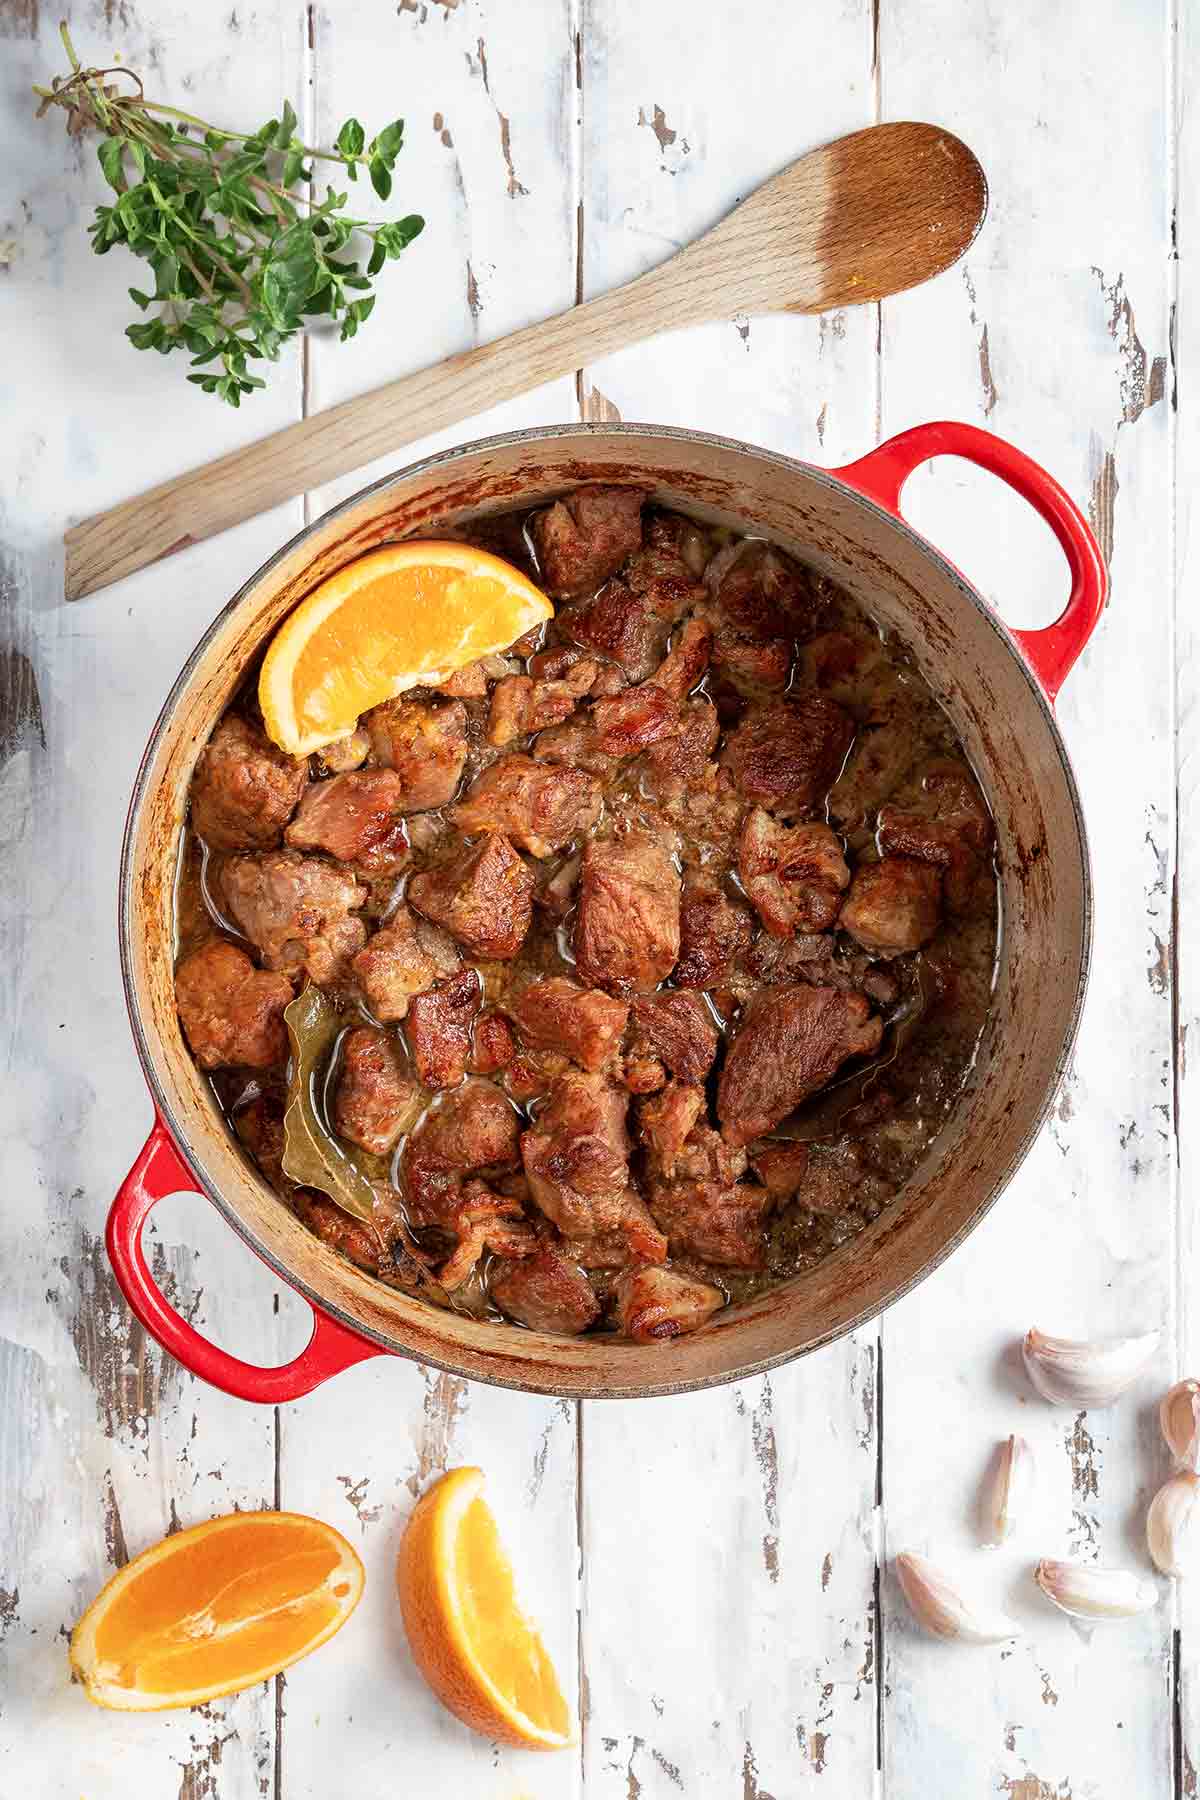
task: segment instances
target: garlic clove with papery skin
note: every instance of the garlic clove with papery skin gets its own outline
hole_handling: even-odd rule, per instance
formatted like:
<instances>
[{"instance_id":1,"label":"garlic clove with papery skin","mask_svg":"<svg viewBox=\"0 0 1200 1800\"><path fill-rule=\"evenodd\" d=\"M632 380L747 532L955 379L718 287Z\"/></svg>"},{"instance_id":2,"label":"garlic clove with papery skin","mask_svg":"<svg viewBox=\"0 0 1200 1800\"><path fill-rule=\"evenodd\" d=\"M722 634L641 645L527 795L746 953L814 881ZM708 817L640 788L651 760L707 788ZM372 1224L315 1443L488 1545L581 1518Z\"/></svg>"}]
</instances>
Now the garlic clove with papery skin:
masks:
<instances>
[{"instance_id":1,"label":"garlic clove with papery skin","mask_svg":"<svg viewBox=\"0 0 1200 1800\"><path fill-rule=\"evenodd\" d=\"M1195 1470L1200 1459L1200 1382L1187 1377L1173 1386L1160 1402L1160 1421L1164 1439L1175 1458L1185 1467Z\"/></svg>"},{"instance_id":2,"label":"garlic clove with papery skin","mask_svg":"<svg viewBox=\"0 0 1200 1800\"><path fill-rule=\"evenodd\" d=\"M1073 1617L1093 1622L1131 1617L1148 1610L1158 1602L1158 1590L1155 1584L1131 1571L1044 1559L1034 1569L1034 1579L1048 1599L1062 1611Z\"/></svg>"},{"instance_id":3,"label":"garlic clove with papery skin","mask_svg":"<svg viewBox=\"0 0 1200 1800\"><path fill-rule=\"evenodd\" d=\"M918 1624L929 1633L945 1640L978 1645L1000 1643L1021 1635L1022 1627L1002 1613L969 1606L944 1574L925 1558L913 1553L903 1553L894 1558L897 1579L911 1611Z\"/></svg>"},{"instance_id":4,"label":"garlic clove with papery skin","mask_svg":"<svg viewBox=\"0 0 1200 1800\"><path fill-rule=\"evenodd\" d=\"M1147 1517L1147 1544L1152 1560L1162 1573L1177 1577L1200 1572L1200 1476L1189 1469L1170 1477L1151 1502Z\"/></svg>"},{"instance_id":5,"label":"garlic clove with papery skin","mask_svg":"<svg viewBox=\"0 0 1200 1800\"><path fill-rule=\"evenodd\" d=\"M986 1548L995 1548L1007 1541L1027 1512L1033 1489L1035 1468L1032 1450L1026 1439L1013 1435L1001 1444L985 1478L981 1502L982 1541Z\"/></svg>"},{"instance_id":6,"label":"garlic clove with papery skin","mask_svg":"<svg viewBox=\"0 0 1200 1800\"><path fill-rule=\"evenodd\" d=\"M1050 1336L1034 1329L1026 1333L1022 1346L1025 1369L1036 1391L1051 1403L1085 1408L1109 1403L1130 1387L1152 1359L1161 1335L1159 1331L1108 1341L1079 1341Z\"/></svg>"}]
</instances>

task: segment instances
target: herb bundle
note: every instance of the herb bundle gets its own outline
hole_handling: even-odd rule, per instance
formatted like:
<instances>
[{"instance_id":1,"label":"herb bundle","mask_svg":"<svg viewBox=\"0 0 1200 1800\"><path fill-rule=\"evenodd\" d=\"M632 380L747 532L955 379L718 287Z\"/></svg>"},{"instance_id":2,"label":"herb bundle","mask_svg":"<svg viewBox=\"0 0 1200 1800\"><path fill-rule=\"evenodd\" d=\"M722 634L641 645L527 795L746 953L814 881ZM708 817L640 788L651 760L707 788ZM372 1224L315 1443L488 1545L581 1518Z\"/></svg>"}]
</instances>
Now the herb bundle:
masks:
<instances>
[{"instance_id":1,"label":"herb bundle","mask_svg":"<svg viewBox=\"0 0 1200 1800\"><path fill-rule=\"evenodd\" d=\"M141 78L128 69L81 67L65 24L60 28L72 73L34 91L42 101L37 116L62 107L71 136L96 128L104 134L97 151L104 175L118 198L98 207L89 231L97 255L122 244L150 265L154 290L128 289L141 311L161 310L128 326L126 334L137 349L189 353L193 369L188 381L238 407L242 396L266 385L249 365L278 359L281 346L313 318L338 320L342 342L354 336L375 305L372 282L387 260L398 257L424 226L416 214L380 224L347 213L348 194L330 187L317 199L312 166L320 160L340 165L352 183L364 169L377 196L387 201L403 136L403 120L393 121L370 140L354 117L343 123L333 150L317 150L299 141L292 105L249 135L216 128L193 115L146 98ZM136 85L130 93L114 77Z\"/></svg>"}]
</instances>

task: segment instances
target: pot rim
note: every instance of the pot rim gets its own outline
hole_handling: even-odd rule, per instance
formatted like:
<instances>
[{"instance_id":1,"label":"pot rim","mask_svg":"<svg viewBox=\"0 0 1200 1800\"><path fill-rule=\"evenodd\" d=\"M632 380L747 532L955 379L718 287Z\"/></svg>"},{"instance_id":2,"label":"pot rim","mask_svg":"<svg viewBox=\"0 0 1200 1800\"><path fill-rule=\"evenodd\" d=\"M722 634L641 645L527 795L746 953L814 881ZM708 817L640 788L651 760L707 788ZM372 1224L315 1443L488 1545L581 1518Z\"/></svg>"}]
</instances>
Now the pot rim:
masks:
<instances>
[{"instance_id":1,"label":"pot rim","mask_svg":"<svg viewBox=\"0 0 1200 1800\"><path fill-rule=\"evenodd\" d=\"M492 434L428 455L379 477L310 521L253 571L210 622L181 668L160 709L135 775L122 841L118 898L119 953L126 1007L138 1057L154 1105L199 1191L258 1258L314 1309L387 1352L458 1376L464 1372L454 1360L409 1350L328 1298L263 1243L206 1173L179 1122L171 1098L158 1079L136 995L131 938L135 840L155 752L211 640L270 572L326 525L392 485L443 470L465 456L539 442L602 436L678 442L739 453L756 462L802 473L902 534L917 552L931 561L982 619L1018 667L1045 725L1062 770L1078 840L1082 896L1078 977L1060 1049L1044 1093L1023 1137L968 1219L910 1277L898 1280L876 1306L866 1308L807 1344L706 1377L654 1383L556 1386L552 1380L471 1376L507 1390L583 1399L652 1398L701 1391L764 1374L827 1347L876 1319L933 1275L978 1227L1023 1164L1053 1105L1075 1047L1090 976L1094 933L1094 902L1090 850L1078 784L1052 705L1008 627L964 574L898 511L884 506L829 469L725 435L669 425L623 421L561 423Z\"/></svg>"}]
</instances>

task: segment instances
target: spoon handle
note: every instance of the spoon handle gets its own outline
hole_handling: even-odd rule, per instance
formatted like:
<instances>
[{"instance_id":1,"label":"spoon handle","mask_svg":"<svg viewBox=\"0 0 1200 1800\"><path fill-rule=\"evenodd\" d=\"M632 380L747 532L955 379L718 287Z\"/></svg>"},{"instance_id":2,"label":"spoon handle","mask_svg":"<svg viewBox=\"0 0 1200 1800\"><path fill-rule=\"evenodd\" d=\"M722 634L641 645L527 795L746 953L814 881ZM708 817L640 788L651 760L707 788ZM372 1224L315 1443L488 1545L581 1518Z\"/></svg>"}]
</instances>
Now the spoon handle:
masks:
<instances>
[{"instance_id":1,"label":"spoon handle","mask_svg":"<svg viewBox=\"0 0 1200 1800\"><path fill-rule=\"evenodd\" d=\"M65 593L68 600L80 599L133 572L428 435L589 364L635 341L710 316L711 284L700 278L699 241L652 271L589 302L369 391L278 431L72 526L66 533Z\"/></svg>"}]
</instances>

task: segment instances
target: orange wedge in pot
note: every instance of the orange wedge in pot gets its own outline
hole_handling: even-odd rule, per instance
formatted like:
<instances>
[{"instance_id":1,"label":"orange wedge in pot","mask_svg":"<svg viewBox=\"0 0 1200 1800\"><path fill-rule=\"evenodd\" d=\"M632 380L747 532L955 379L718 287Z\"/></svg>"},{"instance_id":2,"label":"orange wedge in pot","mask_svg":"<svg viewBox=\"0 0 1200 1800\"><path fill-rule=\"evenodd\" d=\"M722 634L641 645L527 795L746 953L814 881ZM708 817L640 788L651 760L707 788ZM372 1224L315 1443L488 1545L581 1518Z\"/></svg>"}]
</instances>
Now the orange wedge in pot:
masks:
<instances>
[{"instance_id":1,"label":"orange wedge in pot","mask_svg":"<svg viewBox=\"0 0 1200 1800\"><path fill-rule=\"evenodd\" d=\"M351 732L362 712L416 685L436 683L481 657L505 651L518 637L553 616L551 603L518 569L486 551L458 542L413 541L389 545L359 558L322 583L293 610L273 637L260 670L259 697L266 729L275 743L292 755L304 755Z\"/></svg>"}]
</instances>

